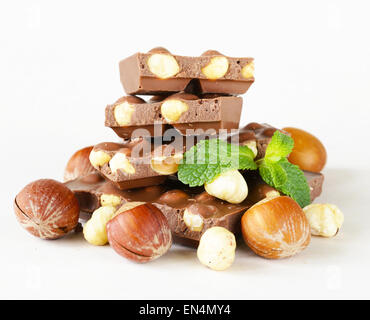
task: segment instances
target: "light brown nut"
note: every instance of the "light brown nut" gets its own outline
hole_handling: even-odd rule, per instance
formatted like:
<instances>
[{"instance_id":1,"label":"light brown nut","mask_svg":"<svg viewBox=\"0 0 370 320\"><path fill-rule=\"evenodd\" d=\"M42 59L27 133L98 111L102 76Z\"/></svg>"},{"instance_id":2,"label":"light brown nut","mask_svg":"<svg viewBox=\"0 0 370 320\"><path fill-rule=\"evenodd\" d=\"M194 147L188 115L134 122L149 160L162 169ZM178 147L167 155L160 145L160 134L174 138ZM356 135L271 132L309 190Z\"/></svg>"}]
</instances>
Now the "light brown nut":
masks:
<instances>
[{"instance_id":1,"label":"light brown nut","mask_svg":"<svg viewBox=\"0 0 370 320\"><path fill-rule=\"evenodd\" d=\"M181 115L188 111L189 107L188 104L183 101L175 99L168 99L163 102L161 106L161 111L162 115L168 123L176 122L180 119Z\"/></svg>"},{"instance_id":2,"label":"light brown nut","mask_svg":"<svg viewBox=\"0 0 370 320\"><path fill-rule=\"evenodd\" d=\"M247 79L252 78L254 77L254 73L255 69L254 63L252 60L251 62L247 64L242 68L241 73L243 77Z\"/></svg>"},{"instance_id":3,"label":"light brown nut","mask_svg":"<svg viewBox=\"0 0 370 320\"><path fill-rule=\"evenodd\" d=\"M100 150L98 151L94 151L94 150L90 152L89 159L91 164L94 168L98 168L109 162L111 160L111 156L105 152Z\"/></svg>"},{"instance_id":4,"label":"light brown nut","mask_svg":"<svg viewBox=\"0 0 370 320\"><path fill-rule=\"evenodd\" d=\"M170 175L175 173L178 171L178 167L179 163L183 157L183 155L181 154L176 154L173 156L164 156L156 157L151 160L151 167L155 172L160 174L163 175Z\"/></svg>"},{"instance_id":5,"label":"light brown nut","mask_svg":"<svg viewBox=\"0 0 370 320\"><path fill-rule=\"evenodd\" d=\"M198 258L202 264L214 270L221 271L226 269L230 267L233 263L235 258L236 242L234 234L229 231L225 228L216 226L209 229L205 231L200 240L198 248L197 253Z\"/></svg>"},{"instance_id":6,"label":"light brown nut","mask_svg":"<svg viewBox=\"0 0 370 320\"><path fill-rule=\"evenodd\" d=\"M204 223L203 219L201 215L192 213L191 210L188 209L190 208L186 208L184 211L183 215L183 219L186 226L192 231L200 232L203 229Z\"/></svg>"},{"instance_id":7,"label":"light brown nut","mask_svg":"<svg viewBox=\"0 0 370 320\"><path fill-rule=\"evenodd\" d=\"M311 230L311 234L314 235L326 237L332 237L336 235L343 224L344 218L343 214L337 206L330 204L311 204L306 206L303 210L309 222Z\"/></svg>"},{"instance_id":8,"label":"light brown nut","mask_svg":"<svg viewBox=\"0 0 370 320\"><path fill-rule=\"evenodd\" d=\"M206 77L208 79L215 80L221 78L227 73L229 66L229 62L227 58L223 56L219 56L217 57L213 57L208 64L208 65L202 68L202 72Z\"/></svg>"},{"instance_id":9,"label":"light brown nut","mask_svg":"<svg viewBox=\"0 0 370 320\"><path fill-rule=\"evenodd\" d=\"M121 199L119 196L111 194L102 194L100 198L101 205L104 206L109 206L116 207L121 204Z\"/></svg>"},{"instance_id":10,"label":"light brown nut","mask_svg":"<svg viewBox=\"0 0 370 320\"><path fill-rule=\"evenodd\" d=\"M167 79L172 77L179 73L180 69L179 65L175 58L171 55L167 53L154 53L148 58L147 63L150 71L159 78L162 79Z\"/></svg>"},{"instance_id":11,"label":"light brown nut","mask_svg":"<svg viewBox=\"0 0 370 320\"><path fill-rule=\"evenodd\" d=\"M130 162L127 157L124 153L118 152L113 156L109 162L109 166L111 170L114 175L119 170L129 174L133 174L137 171L135 169Z\"/></svg>"}]
</instances>

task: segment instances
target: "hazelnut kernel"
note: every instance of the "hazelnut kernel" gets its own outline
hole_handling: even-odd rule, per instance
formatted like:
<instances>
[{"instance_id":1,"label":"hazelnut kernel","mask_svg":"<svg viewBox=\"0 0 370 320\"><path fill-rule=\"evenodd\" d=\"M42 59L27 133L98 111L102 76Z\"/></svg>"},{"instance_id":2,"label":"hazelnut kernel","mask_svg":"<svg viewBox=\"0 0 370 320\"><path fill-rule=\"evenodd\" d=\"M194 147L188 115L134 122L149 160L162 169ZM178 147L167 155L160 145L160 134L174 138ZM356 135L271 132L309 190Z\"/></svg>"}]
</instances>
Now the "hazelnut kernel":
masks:
<instances>
[{"instance_id":1,"label":"hazelnut kernel","mask_svg":"<svg viewBox=\"0 0 370 320\"><path fill-rule=\"evenodd\" d=\"M254 158L258 155L257 142L254 140L248 140L250 141L246 141L242 143L243 146L247 146L253 153L254 154Z\"/></svg>"},{"instance_id":2,"label":"hazelnut kernel","mask_svg":"<svg viewBox=\"0 0 370 320\"><path fill-rule=\"evenodd\" d=\"M206 77L208 79L214 80L223 77L227 72L229 67L229 63L227 58L223 56L222 56L212 58L211 59L208 65L202 68L202 72Z\"/></svg>"},{"instance_id":3,"label":"hazelnut kernel","mask_svg":"<svg viewBox=\"0 0 370 320\"><path fill-rule=\"evenodd\" d=\"M254 76L255 66L253 61L251 61L242 68L241 73L243 77L247 79L255 77Z\"/></svg>"},{"instance_id":4,"label":"hazelnut kernel","mask_svg":"<svg viewBox=\"0 0 370 320\"><path fill-rule=\"evenodd\" d=\"M326 237L332 237L336 235L343 224L344 218L343 214L337 206L330 204L311 204L306 206L303 210L309 222L311 230L311 234L314 235Z\"/></svg>"},{"instance_id":5,"label":"hazelnut kernel","mask_svg":"<svg viewBox=\"0 0 370 320\"><path fill-rule=\"evenodd\" d=\"M178 165L183 156L182 154L176 154L173 156L168 157L164 156L158 157L152 159L151 162L151 168L156 172L162 175L170 175L176 173L178 170Z\"/></svg>"},{"instance_id":6,"label":"hazelnut kernel","mask_svg":"<svg viewBox=\"0 0 370 320\"><path fill-rule=\"evenodd\" d=\"M104 245L108 243L107 231L106 230L106 225L109 220L112 219L116 211L116 208L112 206L105 206L99 208L95 210L90 220L87 221L84 226L83 229L84 238L91 244L99 246Z\"/></svg>"},{"instance_id":7,"label":"hazelnut kernel","mask_svg":"<svg viewBox=\"0 0 370 320\"><path fill-rule=\"evenodd\" d=\"M129 174L133 174L136 172L135 169L127 158L127 157L124 153L118 152L112 158L109 162L109 165L111 169L112 173L116 174L118 170L120 170L124 172Z\"/></svg>"},{"instance_id":8,"label":"hazelnut kernel","mask_svg":"<svg viewBox=\"0 0 370 320\"><path fill-rule=\"evenodd\" d=\"M184 113L188 111L189 107L186 103L180 100L174 99L170 99L164 101L161 106L161 112L166 121L170 123L178 121L182 115Z\"/></svg>"},{"instance_id":9,"label":"hazelnut kernel","mask_svg":"<svg viewBox=\"0 0 370 320\"><path fill-rule=\"evenodd\" d=\"M126 101L114 107L114 116L117 123L121 126L125 126L130 124L132 116L135 110L135 107L131 104Z\"/></svg>"},{"instance_id":10,"label":"hazelnut kernel","mask_svg":"<svg viewBox=\"0 0 370 320\"><path fill-rule=\"evenodd\" d=\"M172 55L164 53L154 53L148 58L147 63L149 70L159 78L162 79L166 79L175 76L180 70L178 63L174 57Z\"/></svg>"},{"instance_id":11,"label":"hazelnut kernel","mask_svg":"<svg viewBox=\"0 0 370 320\"><path fill-rule=\"evenodd\" d=\"M103 194L102 196L101 194L100 201L102 206L109 206L116 207L121 204L121 199L119 196L111 194Z\"/></svg>"},{"instance_id":12,"label":"hazelnut kernel","mask_svg":"<svg viewBox=\"0 0 370 320\"><path fill-rule=\"evenodd\" d=\"M213 227L205 231L200 240L199 245L197 250L197 254L198 258L202 264L214 270L221 271L226 269L230 267L233 263L235 258L236 242L234 234L222 227Z\"/></svg>"},{"instance_id":13,"label":"hazelnut kernel","mask_svg":"<svg viewBox=\"0 0 370 320\"><path fill-rule=\"evenodd\" d=\"M184 222L188 228L192 231L198 231L198 232L202 231L204 224L203 219L199 214L195 214L190 211L188 207L184 210L183 217Z\"/></svg>"},{"instance_id":14,"label":"hazelnut kernel","mask_svg":"<svg viewBox=\"0 0 370 320\"><path fill-rule=\"evenodd\" d=\"M246 182L244 178L238 170L228 170L230 171L223 172L212 181L204 185L206 191L211 195L218 198L229 202L230 203L236 204L240 203L245 200L248 195L248 187Z\"/></svg>"},{"instance_id":15,"label":"hazelnut kernel","mask_svg":"<svg viewBox=\"0 0 370 320\"><path fill-rule=\"evenodd\" d=\"M110 155L103 151L99 150L100 151L94 151L94 150L90 152L89 158L90 162L94 168L98 168L104 165L110 161L111 157Z\"/></svg>"}]
</instances>

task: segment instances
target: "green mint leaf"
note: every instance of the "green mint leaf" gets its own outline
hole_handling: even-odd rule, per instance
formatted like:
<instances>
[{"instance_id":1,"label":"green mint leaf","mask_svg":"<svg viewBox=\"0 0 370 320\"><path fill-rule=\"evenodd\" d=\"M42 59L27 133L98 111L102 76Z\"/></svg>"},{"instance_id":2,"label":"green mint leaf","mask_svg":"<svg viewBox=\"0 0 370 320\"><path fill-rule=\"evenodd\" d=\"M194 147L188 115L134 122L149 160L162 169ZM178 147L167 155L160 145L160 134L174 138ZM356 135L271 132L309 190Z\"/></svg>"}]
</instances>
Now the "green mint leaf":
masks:
<instances>
[{"instance_id":1,"label":"green mint leaf","mask_svg":"<svg viewBox=\"0 0 370 320\"><path fill-rule=\"evenodd\" d=\"M254 156L252 151L246 146L242 146L231 144L219 139L211 139L209 140L203 140L186 152L179 166L178 173L179 180L192 187L196 186L200 186L207 182L211 182L215 177L223 172L233 169L249 169L254 170L258 168L254 160Z\"/></svg>"},{"instance_id":2,"label":"green mint leaf","mask_svg":"<svg viewBox=\"0 0 370 320\"><path fill-rule=\"evenodd\" d=\"M264 181L268 184L275 187L276 188L280 187L286 183L287 181L287 174L284 169L283 169L279 163L271 162L267 160L265 160L260 164L259 171L261 176Z\"/></svg>"},{"instance_id":3,"label":"green mint leaf","mask_svg":"<svg viewBox=\"0 0 370 320\"><path fill-rule=\"evenodd\" d=\"M310 190L309 186L303 172L299 168L297 165L292 164L286 159L281 159L279 162L280 166L284 169L287 175L287 182L277 189L287 195L291 197L303 208L311 203Z\"/></svg>"},{"instance_id":4,"label":"green mint leaf","mask_svg":"<svg viewBox=\"0 0 370 320\"><path fill-rule=\"evenodd\" d=\"M265 155L265 159L274 162L276 162L283 158L286 158L291 152L294 146L294 140L289 136L284 134L277 130L272 137L270 142L267 147Z\"/></svg>"}]
</instances>

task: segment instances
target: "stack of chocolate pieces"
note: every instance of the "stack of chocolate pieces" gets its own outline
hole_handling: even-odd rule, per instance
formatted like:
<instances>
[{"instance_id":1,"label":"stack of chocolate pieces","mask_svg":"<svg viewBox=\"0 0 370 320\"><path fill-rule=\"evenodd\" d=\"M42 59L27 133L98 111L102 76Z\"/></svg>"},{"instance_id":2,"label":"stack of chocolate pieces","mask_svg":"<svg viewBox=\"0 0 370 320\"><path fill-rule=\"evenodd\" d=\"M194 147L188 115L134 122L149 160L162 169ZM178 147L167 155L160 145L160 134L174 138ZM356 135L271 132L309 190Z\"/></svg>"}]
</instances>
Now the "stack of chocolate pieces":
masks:
<instances>
[{"instance_id":1,"label":"stack of chocolate pieces","mask_svg":"<svg viewBox=\"0 0 370 320\"><path fill-rule=\"evenodd\" d=\"M200 140L219 136L220 131L230 139L234 136L238 136L238 144L255 146L257 158L263 157L268 143L276 129L266 124L251 123L243 128L239 129L239 124L242 107L242 99L239 95L244 94L254 81L254 66L252 58L233 58L224 56L216 51L208 51L198 57L188 57L173 55L163 48L156 48L147 53L137 53L119 63L121 81L127 95L119 99L113 104L106 107L106 126L112 128L118 136L123 139L121 143L101 143L95 146L90 154L90 162L97 171L66 183L69 188L74 191L79 200L82 211L92 212L101 206L108 205L118 206L130 201L151 202L161 210L168 220L175 240L187 244L196 244L207 229L214 226L222 226L237 234L240 229L240 220L243 213L255 203L264 198L268 192L274 189L263 182L257 173L247 172L243 173L248 184L249 194L246 200L239 204L232 204L211 196L201 187L190 188L179 181L176 176L177 169L184 152ZM311 189L311 199L317 197L321 192L323 175L305 172L306 177ZM195 228L188 225L184 214L186 210L196 214L201 221ZM135 95L151 95L149 99L145 100Z\"/></svg>"}]
</instances>

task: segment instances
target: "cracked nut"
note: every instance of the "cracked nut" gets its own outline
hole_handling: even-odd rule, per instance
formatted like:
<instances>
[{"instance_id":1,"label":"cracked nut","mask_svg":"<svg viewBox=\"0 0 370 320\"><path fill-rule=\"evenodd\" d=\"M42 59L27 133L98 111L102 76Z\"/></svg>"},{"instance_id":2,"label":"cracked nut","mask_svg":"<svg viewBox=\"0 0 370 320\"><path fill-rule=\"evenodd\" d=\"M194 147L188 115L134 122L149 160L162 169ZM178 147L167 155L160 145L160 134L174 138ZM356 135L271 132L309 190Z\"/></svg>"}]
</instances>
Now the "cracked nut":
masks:
<instances>
[{"instance_id":1,"label":"cracked nut","mask_svg":"<svg viewBox=\"0 0 370 320\"><path fill-rule=\"evenodd\" d=\"M170 123L178 121L183 114L188 111L189 107L188 104L183 101L177 99L173 99L171 98L169 99L164 101L161 105L161 113L162 115L168 123Z\"/></svg>"},{"instance_id":2,"label":"cracked nut","mask_svg":"<svg viewBox=\"0 0 370 320\"><path fill-rule=\"evenodd\" d=\"M212 80L218 79L224 76L227 72L229 67L229 63L227 58L223 56L217 56L219 57L214 57L210 60L209 64L201 69L206 78Z\"/></svg>"},{"instance_id":3,"label":"cracked nut","mask_svg":"<svg viewBox=\"0 0 370 320\"><path fill-rule=\"evenodd\" d=\"M173 156L164 156L156 157L151 160L151 167L155 172L160 174L163 175L170 175L175 173L178 171L178 167L179 163L183 157L183 155L181 154L176 154Z\"/></svg>"},{"instance_id":4,"label":"cracked nut","mask_svg":"<svg viewBox=\"0 0 370 320\"><path fill-rule=\"evenodd\" d=\"M100 198L101 207L102 206L109 206L116 207L120 205L121 203L121 199L119 196L111 194L102 194Z\"/></svg>"},{"instance_id":5,"label":"cracked nut","mask_svg":"<svg viewBox=\"0 0 370 320\"><path fill-rule=\"evenodd\" d=\"M91 164L94 168L98 168L104 165L110 161L111 160L111 156L105 152L100 150L98 151L94 151L94 150L90 152L89 159Z\"/></svg>"},{"instance_id":6,"label":"cracked nut","mask_svg":"<svg viewBox=\"0 0 370 320\"><path fill-rule=\"evenodd\" d=\"M84 237L86 241L93 245L100 246L104 245L108 243L107 231L106 230L106 225L109 220L113 218L113 217L116 212L116 208L112 206L105 206L101 207L94 211L91 218L84 224L83 231Z\"/></svg>"},{"instance_id":7,"label":"cracked nut","mask_svg":"<svg viewBox=\"0 0 370 320\"><path fill-rule=\"evenodd\" d=\"M233 263L235 258L236 242L234 234L229 231L225 228L216 226L206 230L202 237L201 237L197 251L198 258L202 264L214 270L221 271L226 269L230 267Z\"/></svg>"},{"instance_id":8,"label":"cracked nut","mask_svg":"<svg viewBox=\"0 0 370 320\"><path fill-rule=\"evenodd\" d=\"M180 69L179 65L175 58L167 51L163 51L162 48L157 48L162 50L154 53L152 49L153 54L148 58L147 63L150 71L160 79L167 79L174 76L179 73Z\"/></svg>"},{"instance_id":9,"label":"cracked nut","mask_svg":"<svg viewBox=\"0 0 370 320\"><path fill-rule=\"evenodd\" d=\"M115 174L119 170L129 174L133 174L137 171L135 169L127 158L127 157L124 153L118 152L112 158L109 162L109 164L111 171Z\"/></svg>"},{"instance_id":10,"label":"cracked nut","mask_svg":"<svg viewBox=\"0 0 370 320\"><path fill-rule=\"evenodd\" d=\"M95 168L90 164L89 156L93 148L91 145L75 152L69 160L65 169L64 176L64 181L68 181L76 179L87 175L91 173L95 172Z\"/></svg>"},{"instance_id":11,"label":"cracked nut","mask_svg":"<svg viewBox=\"0 0 370 320\"><path fill-rule=\"evenodd\" d=\"M254 73L255 69L254 63L255 62L251 61L242 68L241 73L243 77L247 79L252 78L254 77Z\"/></svg>"},{"instance_id":12,"label":"cracked nut","mask_svg":"<svg viewBox=\"0 0 370 320\"><path fill-rule=\"evenodd\" d=\"M166 218L160 210L152 204L146 203L129 208L124 206L117 211L117 215L107 223L108 238L109 242L112 247L119 255L136 262L144 263L158 258L166 253L170 249L172 242L172 238L171 231Z\"/></svg>"},{"instance_id":13,"label":"cracked nut","mask_svg":"<svg viewBox=\"0 0 370 320\"><path fill-rule=\"evenodd\" d=\"M324 167L326 163L327 157L326 149L319 139L311 134L301 129L289 127L282 129L290 134L294 141L294 146L292 151L288 158L290 162L299 166L303 170L314 172L320 172Z\"/></svg>"},{"instance_id":14,"label":"cracked nut","mask_svg":"<svg viewBox=\"0 0 370 320\"><path fill-rule=\"evenodd\" d=\"M226 201L230 203L236 204L240 203L245 200L248 195L248 187L246 182L244 178L238 170L230 170L222 173L218 176L211 182L204 185L206 192L215 197Z\"/></svg>"},{"instance_id":15,"label":"cracked nut","mask_svg":"<svg viewBox=\"0 0 370 320\"><path fill-rule=\"evenodd\" d=\"M56 239L62 237L77 226L80 211L77 199L72 191L63 184L57 181L48 179L40 179L29 184L16 196L14 204L14 210L18 221L28 232L37 237L44 239Z\"/></svg>"},{"instance_id":16,"label":"cracked nut","mask_svg":"<svg viewBox=\"0 0 370 320\"><path fill-rule=\"evenodd\" d=\"M292 256L300 252L307 247L310 241L310 227L307 219L302 209L291 197L283 196L263 199L246 211L242 218L241 223L243 237L246 243L256 254L266 258L273 259L284 258Z\"/></svg>"},{"instance_id":17,"label":"cracked nut","mask_svg":"<svg viewBox=\"0 0 370 320\"><path fill-rule=\"evenodd\" d=\"M202 216L198 214L191 212L190 208L186 208L184 211L183 215L183 219L186 226L192 231L200 232L203 229L204 223Z\"/></svg>"},{"instance_id":18,"label":"cracked nut","mask_svg":"<svg viewBox=\"0 0 370 320\"><path fill-rule=\"evenodd\" d=\"M313 204L306 206L303 210L309 222L311 229L311 234L326 237L332 237L336 235L343 224L344 218L343 214L337 206L330 204Z\"/></svg>"}]
</instances>

